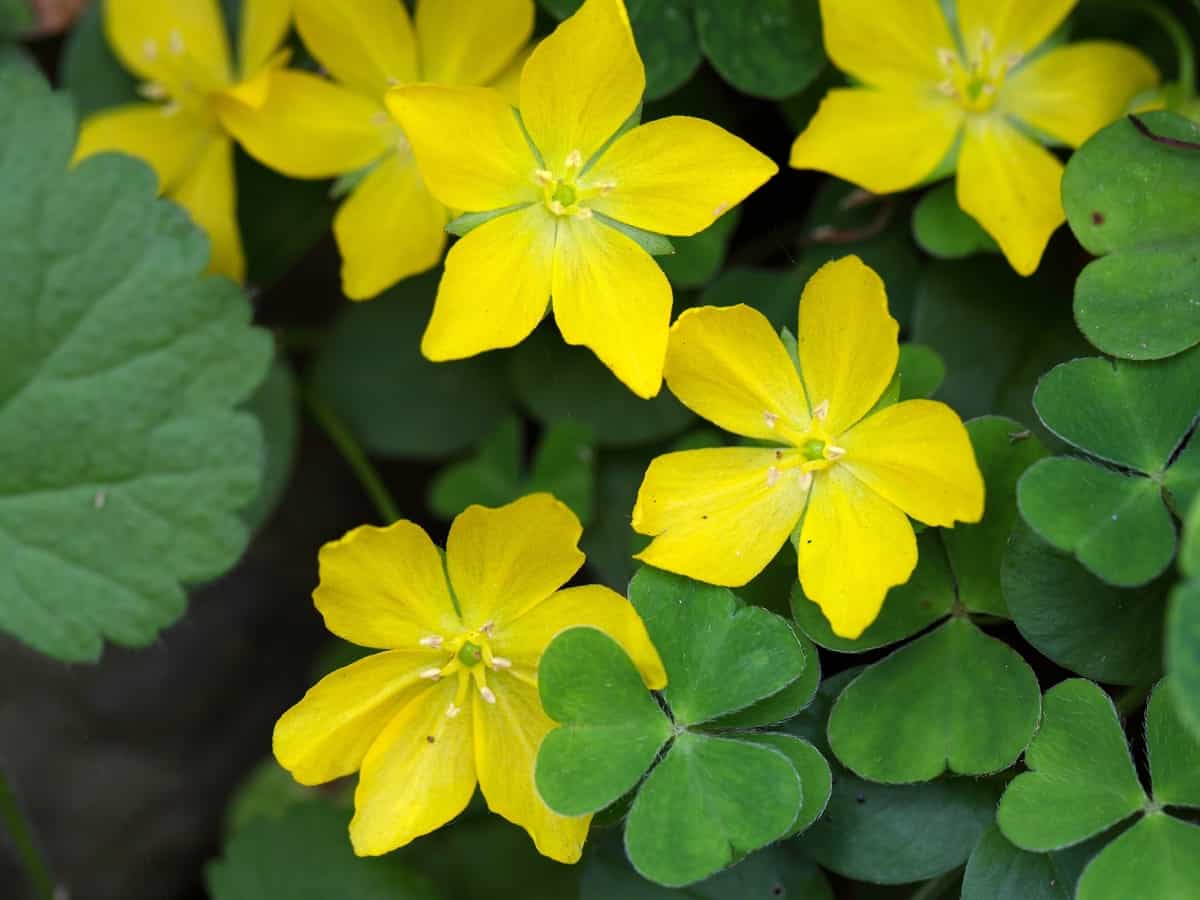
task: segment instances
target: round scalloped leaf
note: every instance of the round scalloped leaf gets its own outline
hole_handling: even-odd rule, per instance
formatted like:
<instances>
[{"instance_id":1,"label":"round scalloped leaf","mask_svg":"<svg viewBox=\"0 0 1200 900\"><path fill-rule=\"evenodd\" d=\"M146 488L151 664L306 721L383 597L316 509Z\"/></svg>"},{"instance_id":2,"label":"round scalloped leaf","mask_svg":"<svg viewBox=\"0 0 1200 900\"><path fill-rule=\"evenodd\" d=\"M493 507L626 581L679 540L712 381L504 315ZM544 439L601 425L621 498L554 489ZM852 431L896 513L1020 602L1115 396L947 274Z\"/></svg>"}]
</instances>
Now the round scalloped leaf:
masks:
<instances>
[{"instance_id":1,"label":"round scalloped leaf","mask_svg":"<svg viewBox=\"0 0 1200 900\"><path fill-rule=\"evenodd\" d=\"M1072 900L1072 891L1063 881L1055 867L1053 857L1048 854L1032 853L1020 849L1007 840L997 827L993 825L972 852L963 877L961 900L1001 900L1005 898L1018 898L1022 900Z\"/></svg>"},{"instance_id":2,"label":"round scalloped leaf","mask_svg":"<svg viewBox=\"0 0 1200 900\"><path fill-rule=\"evenodd\" d=\"M234 564L246 546L249 531L237 512L253 501L262 482L263 442L255 417L234 408L248 399L268 371L272 349L268 335L249 326L251 309L236 285L204 274L208 244L178 207L155 199L155 178L147 166L124 157L102 156L67 171L75 140L71 103L22 66L0 67L0 188L5 198L0 210L0 440L5 459L0 480L0 628L60 660L81 661L99 658L104 638L126 646L146 646L185 610L184 584L215 578Z\"/></svg>"},{"instance_id":3,"label":"round scalloped leaf","mask_svg":"<svg viewBox=\"0 0 1200 900\"><path fill-rule=\"evenodd\" d=\"M983 775L1000 771L1014 763L1032 739L1040 714L1040 692L1036 676L1021 656L1001 641L989 637L967 619L956 617L869 667L843 691L833 707L828 726L829 742L837 759L861 777L884 783L911 783L931 780L947 770L962 775Z\"/></svg>"},{"instance_id":4,"label":"round scalloped leaf","mask_svg":"<svg viewBox=\"0 0 1200 900\"><path fill-rule=\"evenodd\" d=\"M784 754L793 765L801 781L803 802L797 819L785 837L791 837L804 831L820 818L828 803L832 788L832 770L827 760L809 741L789 734L753 732L737 735L740 739L776 749Z\"/></svg>"},{"instance_id":5,"label":"round scalloped leaf","mask_svg":"<svg viewBox=\"0 0 1200 900\"><path fill-rule=\"evenodd\" d=\"M642 876L665 886L679 887L704 879L785 835L796 821L802 807L802 789L799 775L786 755L776 749L752 743L691 732L680 733L666 755L643 783L628 815L624 842L631 863Z\"/></svg>"},{"instance_id":6,"label":"round scalloped leaf","mask_svg":"<svg viewBox=\"0 0 1200 900\"><path fill-rule=\"evenodd\" d=\"M730 589L712 586L643 565L630 582L629 595L663 661L669 681L663 693L676 723L690 727L743 709L784 689L800 677L808 663L803 648L787 621L763 608L743 606Z\"/></svg>"},{"instance_id":7,"label":"round scalloped leaf","mask_svg":"<svg viewBox=\"0 0 1200 900\"><path fill-rule=\"evenodd\" d=\"M1163 483L1173 509L1182 518L1193 505L1197 497L1200 497L1200 438L1194 432L1187 445L1172 462L1165 475Z\"/></svg>"},{"instance_id":8,"label":"round scalloped leaf","mask_svg":"<svg viewBox=\"0 0 1200 900\"><path fill-rule=\"evenodd\" d=\"M958 259L982 252L999 253L999 247L977 222L959 208L953 181L948 181L929 189L916 205L912 218L913 237L924 250L934 257L945 259Z\"/></svg>"},{"instance_id":9,"label":"round scalloped leaf","mask_svg":"<svg viewBox=\"0 0 1200 900\"><path fill-rule=\"evenodd\" d=\"M1173 697L1176 687L1173 681L1165 680L1156 687L1147 706L1145 719L1146 739L1154 800L1161 805L1200 808L1200 735L1193 734L1185 725L1180 716Z\"/></svg>"},{"instance_id":10,"label":"round scalloped leaf","mask_svg":"<svg viewBox=\"0 0 1200 900\"><path fill-rule=\"evenodd\" d=\"M826 61L822 38L818 3L792 0L695 0L697 29L701 47L717 72L739 92L769 99L781 99L803 90L822 70Z\"/></svg>"},{"instance_id":11,"label":"round scalloped leaf","mask_svg":"<svg viewBox=\"0 0 1200 900\"><path fill-rule=\"evenodd\" d=\"M1171 691L1180 717L1190 728L1194 734L1200 736L1200 577L1177 587L1172 592L1167 621L1165 664L1172 683Z\"/></svg>"},{"instance_id":12,"label":"round scalloped leaf","mask_svg":"<svg viewBox=\"0 0 1200 900\"><path fill-rule=\"evenodd\" d=\"M1181 352L1200 341L1200 301L1197 297L1196 272L1200 257L1200 151L1168 146L1142 133L1129 119L1121 119L1096 134L1071 156L1062 181L1063 202L1070 227L1086 249L1101 258L1087 265L1075 285L1075 313L1080 329L1096 347L1108 354L1135 359L1157 359ZM1153 112L1141 119L1145 127L1157 135L1200 143L1200 125L1168 112Z\"/></svg>"},{"instance_id":13,"label":"round scalloped leaf","mask_svg":"<svg viewBox=\"0 0 1200 900\"><path fill-rule=\"evenodd\" d=\"M1035 407L1044 425L1064 441L1102 460L1153 475L1161 474L1200 413L1200 348L1169 359L1151 362L1112 361L1099 358L1076 359L1055 367L1039 381L1034 398Z\"/></svg>"},{"instance_id":14,"label":"round scalloped leaf","mask_svg":"<svg viewBox=\"0 0 1200 900\"><path fill-rule=\"evenodd\" d=\"M818 652L811 642L793 625L793 631L803 650L805 657L805 666L799 678L779 691L743 709L713 720L705 726L711 729L748 729L775 725L789 720L813 701L821 681L821 670Z\"/></svg>"},{"instance_id":15,"label":"round scalloped leaf","mask_svg":"<svg viewBox=\"0 0 1200 900\"><path fill-rule=\"evenodd\" d=\"M1139 589L1118 589L1097 579L1070 556L1055 550L1024 525L1017 525L1006 551L1000 577L1005 599L1013 621L1025 639L1048 658L1072 671L1106 683L1129 685L1147 683L1160 675L1166 595L1161 582Z\"/></svg>"},{"instance_id":16,"label":"round scalloped leaf","mask_svg":"<svg viewBox=\"0 0 1200 900\"><path fill-rule=\"evenodd\" d=\"M642 681L641 676L622 648L602 631L588 627L570 628L553 639L539 662L538 683L543 709L559 726L546 734L536 758L535 779L539 794L550 808L564 816L588 815L605 808L633 789L672 735L672 726Z\"/></svg>"},{"instance_id":17,"label":"round scalloped leaf","mask_svg":"<svg viewBox=\"0 0 1200 900\"><path fill-rule=\"evenodd\" d=\"M1175 525L1165 505L1159 483L1138 474L1128 475L1075 457L1055 457L1037 462L1020 479L1017 494L1021 516L1036 533L1059 550L1073 554L1085 568L1106 582L1123 588L1144 585L1166 570L1174 556L1176 540Z\"/></svg>"},{"instance_id":18,"label":"round scalloped leaf","mask_svg":"<svg viewBox=\"0 0 1200 900\"><path fill-rule=\"evenodd\" d=\"M1106 693L1086 679L1070 679L1045 692L1043 723L1024 757L1029 770L1017 776L1008 787L998 808L997 821L1006 838L1022 849L1038 852L1060 849L1086 840L1139 811L1146 802L1115 707Z\"/></svg>"},{"instance_id":19,"label":"round scalloped leaf","mask_svg":"<svg viewBox=\"0 0 1200 900\"><path fill-rule=\"evenodd\" d=\"M1158 812L1149 815L1115 840L1086 867L1079 882L1075 900L1196 900L1200 895L1200 827Z\"/></svg>"}]
</instances>

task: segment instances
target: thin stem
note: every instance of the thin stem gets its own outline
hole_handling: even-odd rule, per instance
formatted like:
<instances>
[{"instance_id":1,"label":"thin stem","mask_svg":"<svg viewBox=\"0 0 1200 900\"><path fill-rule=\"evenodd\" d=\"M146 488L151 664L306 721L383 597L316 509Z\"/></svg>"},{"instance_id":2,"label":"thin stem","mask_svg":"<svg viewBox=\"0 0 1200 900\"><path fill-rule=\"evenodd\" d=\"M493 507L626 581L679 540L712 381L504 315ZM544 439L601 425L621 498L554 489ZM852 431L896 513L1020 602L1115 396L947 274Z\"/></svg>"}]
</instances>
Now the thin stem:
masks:
<instances>
[{"instance_id":1,"label":"thin stem","mask_svg":"<svg viewBox=\"0 0 1200 900\"><path fill-rule=\"evenodd\" d=\"M350 430L324 399L313 388L304 391L305 402L314 419L342 455L374 506L383 524L387 525L400 520L402 516L381 477Z\"/></svg>"},{"instance_id":2,"label":"thin stem","mask_svg":"<svg viewBox=\"0 0 1200 900\"><path fill-rule=\"evenodd\" d=\"M1160 3L1150 3L1145 8L1146 13L1156 20L1167 33L1175 47L1178 64L1178 80L1185 100L1189 100L1195 95L1196 85L1196 64L1195 53L1189 33L1176 16ZM1199 9L1200 0L1194 0Z\"/></svg>"},{"instance_id":3,"label":"thin stem","mask_svg":"<svg viewBox=\"0 0 1200 900\"><path fill-rule=\"evenodd\" d=\"M55 895L54 882L49 868L34 839L32 830L10 785L2 769L0 769L0 817L8 831L28 879L36 894L42 900L53 900Z\"/></svg>"},{"instance_id":4,"label":"thin stem","mask_svg":"<svg viewBox=\"0 0 1200 900\"><path fill-rule=\"evenodd\" d=\"M1116 698L1115 704L1119 717L1125 719L1143 704L1150 693L1153 685L1148 684L1129 687Z\"/></svg>"},{"instance_id":5,"label":"thin stem","mask_svg":"<svg viewBox=\"0 0 1200 900\"><path fill-rule=\"evenodd\" d=\"M955 869L925 883L911 895L910 900L938 900L957 882L959 875L959 870Z\"/></svg>"}]
</instances>

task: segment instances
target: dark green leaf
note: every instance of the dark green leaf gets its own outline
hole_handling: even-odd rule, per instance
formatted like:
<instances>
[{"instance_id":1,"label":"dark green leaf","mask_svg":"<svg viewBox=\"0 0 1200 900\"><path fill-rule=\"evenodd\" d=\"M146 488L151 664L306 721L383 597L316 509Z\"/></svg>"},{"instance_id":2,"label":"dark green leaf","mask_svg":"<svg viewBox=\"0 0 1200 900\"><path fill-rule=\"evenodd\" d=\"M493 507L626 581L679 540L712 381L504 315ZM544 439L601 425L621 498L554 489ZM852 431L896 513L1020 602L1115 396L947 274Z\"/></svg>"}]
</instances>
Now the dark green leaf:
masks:
<instances>
[{"instance_id":1,"label":"dark green leaf","mask_svg":"<svg viewBox=\"0 0 1200 900\"><path fill-rule=\"evenodd\" d=\"M961 900L1071 900L1072 896L1069 886L1061 882L1049 854L1036 854L1019 849L1007 840L997 827L992 826L973 851L967 865L963 880Z\"/></svg>"},{"instance_id":2,"label":"dark green leaf","mask_svg":"<svg viewBox=\"0 0 1200 900\"><path fill-rule=\"evenodd\" d=\"M1139 900L1194 900L1200 893L1200 827L1179 820L1160 812L1149 815L1114 841L1088 865L1079 881L1076 900L1127 900L1135 897Z\"/></svg>"},{"instance_id":3,"label":"dark green leaf","mask_svg":"<svg viewBox=\"0 0 1200 900\"><path fill-rule=\"evenodd\" d=\"M712 226L693 236L673 239L674 255L666 256L659 260L660 266L677 288L694 288L703 286L712 280L720 270L729 240L741 217L741 208L735 208L718 219Z\"/></svg>"},{"instance_id":4,"label":"dark green leaf","mask_svg":"<svg viewBox=\"0 0 1200 900\"><path fill-rule=\"evenodd\" d=\"M1200 438L1193 434L1187 445L1172 462L1166 473L1163 483L1167 491L1172 507L1181 518L1193 504L1196 498L1200 496Z\"/></svg>"},{"instance_id":5,"label":"dark green leaf","mask_svg":"<svg viewBox=\"0 0 1200 900\"><path fill-rule=\"evenodd\" d=\"M808 741L788 734L755 732L738 735L740 739L774 748L784 754L793 765L801 781L803 801L799 816L785 837L791 837L804 831L820 818L828 803L832 788L832 771L824 756Z\"/></svg>"},{"instance_id":6,"label":"dark green leaf","mask_svg":"<svg viewBox=\"0 0 1200 900\"><path fill-rule=\"evenodd\" d=\"M1172 682L1171 690L1180 716L1196 736L1200 734L1200 579L1193 580L1177 587L1172 591L1167 623L1165 665Z\"/></svg>"},{"instance_id":7,"label":"dark green leaf","mask_svg":"<svg viewBox=\"0 0 1200 900\"><path fill-rule=\"evenodd\" d=\"M1193 734L1180 718L1173 696L1176 689L1173 681L1165 680L1156 687L1147 705L1145 721L1147 746L1151 776L1152 792L1155 802L1161 805L1200 807L1200 735Z\"/></svg>"},{"instance_id":8,"label":"dark green leaf","mask_svg":"<svg viewBox=\"0 0 1200 900\"><path fill-rule=\"evenodd\" d=\"M926 192L914 209L912 223L914 237L919 245L932 256L945 259L958 259L982 252L999 252L999 247L974 219L961 210L957 202L954 182L944 182Z\"/></svg>"},{"instance_id":9,"label":"dark green leaf","mask_svg":"<svg viewBox=\"0 0 1200 900\"><path fill-rule=\"evenodd\" d=\"M243 512L243 517L253 532L265 524L281 500L291 476L299 434L300 419L299 400L295 377L290 366L281 358L277 358L259 389L246 405L247 409L257 417L264 437L263 482L255 501Z\"/></svg>"},{"instance_id":10,"label":"dark green leaf","mask_svg":"<svg viewBox=\"0 0 1200 900\"><path fill-rule=\"evenodd\" d=\"M945 376L945 366L938 353L925 345L905 343L900 346L900 355L897 371L899 379L899 400L930 397L938 390Z\"/></svg>"},{"instance_id":11,"label":"dark green leaf","mask_svg":"<svg viewBox=\"0 0 1200 900\"><path fill-rule=\"evenodd\" d=\"M751 306L763 313L777 330L784 327L795 329L797 320L799 299L809 273L797 269L777 270L734 266L725 269L708 286L700 297L699 305L729 306L741 303Z\"/></svg>"},{"instance_id":12,"label":"dark green leaf","mask_svg":"<svg viewBox=\"0 0 1200 900\"><path fill-rule=\"evenodd\" d=\"M125 70L109 46L104 32L102 20L105 0L97 0L88 5L67 37L58 73L60 82L71 96L80 118L104 108L142 100L137 92L137 80Z\"/></svg>"},{"instance_id":13,"label":"dark green leaf","mask_svg":"<svg viewBox=\"0 0 1200 900\"><path fill-rule=\"evenodd\" d=\"M825 64L819 9L816 0L696 0L696 24L701 46L709 59L722 77L742 93L773 99L778 99L799 92L817 76Z\"/></svg>"}]
</instances>

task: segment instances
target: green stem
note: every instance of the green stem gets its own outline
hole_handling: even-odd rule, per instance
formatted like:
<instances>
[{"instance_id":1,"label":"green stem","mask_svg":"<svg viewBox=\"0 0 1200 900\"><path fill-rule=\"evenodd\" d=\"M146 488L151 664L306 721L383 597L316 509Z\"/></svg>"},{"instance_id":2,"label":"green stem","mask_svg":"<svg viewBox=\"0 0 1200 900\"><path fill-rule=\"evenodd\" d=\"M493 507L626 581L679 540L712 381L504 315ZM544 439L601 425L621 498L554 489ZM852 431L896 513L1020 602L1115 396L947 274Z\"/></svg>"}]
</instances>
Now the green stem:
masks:
<instances>
[{"instance_id":1,"label":"green stem","mask_svg":"<svg viewBox=\"0 0 1200 900\"><path fill-rule=\"evenodd\" d=\"M1145 702L1154 685L1148 684L1129 687L1117 698L1115 703L1118 714L1121 719L1125 719Z\"/></svg>"},{"instance_id":2,"label":"green stem","mask_svg":"<svg viewBox=\"0 0 1200 900\"><path fill-rule=\"evenodd\" d=\"M350 430L326 401L313 388L304 391L305 402L314 419L342 455L371 501L384 525L399 521L402 516L381 477Z\"/></svg>"},{"instance_id":3,"label":"green stem","mask_svg":"<svg viewBox=\"0 0 1200 900\"><path fill-rule=\"evenodd\" d=\"M1194 48L1188 31L1175 15L1160 3L1151 3L1145 7L1145 11L1160 24L1167 33L1175 47L1178 63L1178 79L1184 100L1189 100L1195 95L1197 71ZM1199 9L1200 0L1194 0Z\"/></svg>"},{"instance_id":4,"label":"green stem","mask_svg":"<svg viewBox=\"0 0 1200 900\"><path fill-rule=\"evenodd\" d=\"M12 842L20 859L30 884L38 897L42 900L53 900L55 895L54 882L47 864L36 844L32 830L24 815L20 805L2 769L0 769L0 817L12 838Z\"/></svg>"},{"instance_id":5,"label":"green stem","mask_svg":"<svg viewBox=\"0 0 1200 900\"><path fill-rule=\"evenodd\" d=\"M957 882L960 873L958 869L954 869L942 875L925 883L911 895L910 900L937 900L945 894Z\"/></svg>"}]
</instances>

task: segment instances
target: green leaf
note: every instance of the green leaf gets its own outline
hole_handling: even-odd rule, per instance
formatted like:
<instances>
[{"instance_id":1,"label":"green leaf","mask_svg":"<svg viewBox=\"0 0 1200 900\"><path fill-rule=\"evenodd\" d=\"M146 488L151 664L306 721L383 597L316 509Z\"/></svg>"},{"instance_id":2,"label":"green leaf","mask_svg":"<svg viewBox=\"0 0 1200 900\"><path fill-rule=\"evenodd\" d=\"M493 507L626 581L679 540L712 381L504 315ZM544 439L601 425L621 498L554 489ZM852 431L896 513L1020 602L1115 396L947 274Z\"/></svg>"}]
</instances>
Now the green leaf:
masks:
<instances>
[{"instance_id":1,"label":"green leaf","mask_svg":"<svg viewBox=\"0 0 1200 900\"><path fill-rule=\"evenodd\" d=\"M676 288L692 288L701 287L711 281L718 273L724 260L728 243L741 217L741 207L732 210L717 219L715 223L700 233L689 237L677 238L673 241L674 255L664 257L658 262Z\"/></svg>"},{"instance_id":2,"label":"green leaf","mask_svg":"<svg viewBox=\"0 0 1200 900\"><path fill-rule=\"evenodd\" d=\"M793 626L793 632L801 645L805 656L805 667L800 677L779 691L741 710L712 720L708 727L718 729L738 729L757 728L781 723L789 720L812 701L819 687L821 674L819 658L816 647Z\"/></svg>"},{"instance_id":3,"label":"green leaf","mask_svg":"<svg viewBox=\"0 0 1200 900\"><path fill-rule=\"evenodd\" d=\"M1081 842L1141 810L1146 801L1116 711L1109 697L1097 685L1083 679L1071 679L1055 686L1045 693L1043 722L1024 759L1030 771L1018 775L1009 786L1000 803L997 820L1004 835L1018 847L1032 851L1055 850Z\"/></svg>"},{"instance_id":4,"label":"green leaf","mask_svg":"<svg viewBox=\"0 0 1200 900\"><path fill-rule=\"evenodd\" d=\"M1071 671L1108 683L1128 685L1145 684L1160 674L1165 592L1160 583L1138 590L1114 588L1094 577L1069 556L1053 549L1025 526L1016 527L1004 557L1001 581L1008 609L1023 637L1048 658Z\"/></svg>"},{"instance_id":5,"label":"green leaf","mask_svg":"<svg viewBox=\"0 0 1200 900\"><path fill-rule=\"evenodd\" d=\"M587 556L587 565L600 581L621 592L627 587L638 563L631 556L644 547L648 539L633 532L630 517L642 479L653 455L651 451L625 450L599 452L595 480L595 517L581 538L581 548Z\"/></svg>"},{"instance_id":6,"label":"green leaf","mask_svg":"<svg viewBox=\"0 0 1200 900\"><path fill-rule=\"evenodd\" d=\"M1008 898L1023 900L1072 900L1072 891L1061 880L1050 855L1031 853L1018 848L1008 841L997 827L993 825L972 852L964 873L961 900L1002 900Z\"/></svg>"},{"instance_id":7,"label":"green leaf","mask_svg":"<svg viewBox=\"0 0 1200 900\"><path fill-rule=\"evenodd\" d=\"M184 612L184 584L214 578L233 566L247 544L248 530L238 513L256 497L262 480L262 435L252 414L234 411L257 389L271 362L269 335L250 326L251 310L240 290L224 279L205 277L207 242L178 207L155 199L155 178L147 166L115 155L96 158L67 171L76 139L70 100L51 93L41 76L21 65L0 68L0 188L0 361L0 439L5 461L0 478L0 628L47 654L74 662L99 658L104 638L125 646L145 646Z\"/></svg>"},{"instance_id":8,"label":"green leaf","mask_svg":"<svg viewBox=\"0 0 1200 900\"><path fill-rule=\"evenodd\" d=\"M843 653L861 653L901 641L918 633L949 614L955 599L954 578L935 531L927 531L918 536L918 564L908 583L892 588L888 593L879 616L857 639L848 639L835 635L820 608L805 596L799 582L793 587L791 596L792 614L801 630L820 646Z\"/></svg>"},{"instance_id":9,"label":"green leaf","mask_svg":"<svg viewBox=\"0 0 1200 900\"><path fill-rule=\"evenodd\" d=\"M982 252L999 253L999 247L977 222L959 207L953 182L948 181L932 188L923 195L913 211L912 223L913 235L917 243L930 255L944 259L958 259Z\"/></svg>"},{"instance_id":10,"label":"green leaf","mask_svg":"<svg viewBox=\"0 0 1200 900\"><path fill-rule=\"evenodd\" d=\"M945 366L939 354L931 348L918 344L905 343L900 346L900 355L897 371L900 381L900 389L899 400L931 397L937 390L945 377Z\"/></svg>"},{"instance_id":11,"label":"green leaf","mask_svg":"<svg viewBox=\"0 0 1200 900\"><path fill-rule=\"evenodd\" d=\"M1195 579L1177 587L1172 591L1166 631L1165 666L1173 684L1171 690L1179 715L1195 735L1200 735L1200 579Z\"/></svg>"},{"instance_id":12,"label":"green leaf","mask_svg":"<svg viewBox=\"0 0 1200 900\"><path fill-rule=\"evenodd\" d=\"M985 775L1013 765L1033 737L1040 715L1040 694L1036 676L1020 655L1001 641L989 637L967 619L956 617L869 667L842 692L832 710L828 727L830 745L840 762L862 777L887 784L928 781L947 771L965 775Z\"/></svg>"},{"instance_id":13,"label":"green leaf","mask_svg":"<svg viewBox=\"0 0 1200 900\"><path fill-rule=\"evenodd\" d=\"M1182 571L1187 575L1194 577L1200 576L1200 499L1193 501L1184 526L1179 557L1179 564Z\"/></svg>"},{"instance_id":14,"label":"green leaf","mask_svg":"<svg viewBox=\"0 0 1200 900\"><path fill-rule=\"evenodd\" d=\"M257 765L238 788L226 811L226 832L230 834L261 818L280 818L296 807L309 803L316 798L313 789L299 784L272 756Z\"/></svg>"},{"instance_id":15,"label":"green leaf","mask_svg":"<svg viewBox=\"0 0 1200 900\"><path fill-rule=\"evenodd\" d=\"M1110 361L1098 358L1077 359L1058 366L1044 376L1037 386L1034 401L1039 416L1047 428L1065 441L1102 460L1149 474L1161 474L1200 412L1200 350L1155 362Z\"/></svg>"},{"instance_id":16,"label":"green leaf","mask_svg":"<svg viewBox=\"0 0 1200 900\"><path fill-rule=\"evenodd\" d=\"M1095 346L1108 354L1135 359L1154 359L1170 356L1200 342L1200 317L1194 277L1200 260L1200 209L1195 188L1200 178L1200 153L1161 144L1141 133L1126 117L1099 132L1072 155L1062 181L1063 202L1072 231L1090 253L1103 257L1086 266L1075 286L1075 310L1080 329ZM1152 112L1141 119L1154 134L1194 142L1200 140L1200 125L1168 112Z\"/></svg>"},{"instance_id":17,"label":"green leaf","mask_svg":"<svg viewBox=\"0 0 1200 900\"><path fill-rule=\"evenodd\" d=\"M665 390L652 400L643 400L632 394L586 348L567 346L552 327L542 326L512 353L511 374L517 396L534 418L546 425L561 421L574 420L591 427L599 447L628 447L660 440L679 433L694 420L694 415Z\"/></svg>"},{"instance_id":18,"label":"green leaf","mask_svg":"<svg viewBox=\"0 0 1200 900\"><path fill-rule=\"evenodd\" d=\"M1015 420L992 416L971 420L966 425L986 487L984 518L977 524L961 524L939 531L952 567L960 603L973 612L1009 617L1000 582L1002 561L1009 537L1018 518L1016 495L1018 479L1028 467L1047 453L1039 439Z\"/></svg>"},{"instance_id":19,"label":"green leaf","mask_svg":"<svg viewBox=\"0 0 1200 900\"><path fill-rule=\"evenodd\" d=\"M1038 535L1061 551L1072 553L1085 568L1106 582L1124 588L1146 584L1167 569L1175 553L1175 527L1157 482L1140 475L1125 475L1078 458L1056 457L1038 461L1022 476L1018 485L1018 503L1022 516Z\"/></svg>"},{"instance_id":20,"label":"green leaf","mask_svg":"<svg viewBox=\"0 0 1200 900\"><path fill-rule=\"evenodd\" d=\"M1200 440L1194 432L1187 445L1172 462L1165 475L1163 483L1168 495L1171 506L1181 518L1200 495Z\"/></svg>"},{"instance_id":21,"label":"green leaf","mask_svg":"<svg viewBox=\"0 0 1200 900\"><path fill-rule=\"evenodd\" d=\"M799 298L809 273L799 269L779 270L734 266L724 270L708 285L699 299L698 305L729 306L744 303L764 314L776 329L796 327Z\"/></svg>"},{"instance_id":22,"label":"green leaf","mask_svg":"<svg viewBox=\"0 0 1200 900\"><path fill-rule=\"evenodd\" d=\"M1200 827L1159 813L1148 816L1113 842L1088 865L1079 882L1075 900L1127 900L1135 897L1139 900L1196 900L1200 883Z\"/></svg>"},{"instance_id":23,"label":"green leaf","mask_svg":"<svg viewBox=\"0 0 1200 900\"><path fill-rule=\"evenodd\" d=\"M832 770L827 760L810 742L792 735L777 733L756 733L739 734L739 739L773 748L784 754L793 765L801 781L803 802L798 817L785 837L791 837L804 831L820 818L828 803L832 788Z\"/></svg>"},{"instance_id":24,"label":"green leaf","mask_svg":"<svg viewBox=\"0 0 1200 900\"><path fill-rule=\"evenodd\" d=\"M82 118L101 109L142 100L137 91L137 79L126 71L108 44L103 27L103 9L105 0L98 0L87 5L79 19L68 33L59 66L59 81L73 99L78 115Z\"/></svg>"},{"instance_id":25,"label":"green leaf","mask_svg":"<svg viewBox=\"0 0 1200 900\"><path fill-rule=\"evenodd\" d=\"M665 236L636 227L593 211L594 218L621 233L632 240L646 252L652 256L670 256L676 252L673 243Z\"/></svg>"},{"instance_id":26,"label":"green leaf","mask_svg":"<svg viewBox=\"0 0 1200 900\"><path fill-rule=\"evenodd\" d=\"M285 359L277 358L264 381L246 405L247 410L257 417L264 437L263 480L257 497L242 514L252 531L258 530L274 512L283 496L291 476L299 437L300 419L299 400L295 376Z\"/></svg>"},{"instance_id":27,"label":"green leaf","mask_svg":"<svg viewBox=\"0 0 1200 900\"><path fill-rule=\"evenodd\" d=\"M1200 736L1188 730L1178 713L1173 697L1175 685L1166 679L1155 688L1146 709L1146 739L1154 801L1161 805L1200 807Z\"/></svg>"},{"instance_id":28,"label":"green leaf","mask_svg":"<svg viewBox=\"0 0 1200 900\"><path fill-rule=\"evenodd\" d=\"M807 663L804 651L787 621L759 607L743 607L731 591L644 566L636 573L629 587L629 597L643 620L668 674L668 684L663 693L678 725L692 726L741 709L776 693L800 677Z\"/></svg>"},{"instance_id":29,"label":"green leaf","mask_svg":"<svg viewBox=\"0 0 1200 900\"><path fill-rule=\"evenodd\" d=\"M412 872L394 856L370 859L356 858L346 835L349 813L322 801L311 801L295 807L279 818L260 818L233 834L220 859L209 864L205 872L208 890L214 900L328 900L333 897L345 897L357 900L438 900L445 897L430 879Z\"/></svg>"},{"instance_id":30,"label":"green leaf","mask_svg":"<svg viewBox=\"0 0 1200 900\"><path fill-rule=\"evenodd\" d=\"M802 802L800 778L787 757L776 749L742 741L686 732L678 736L667 754L642 785L627 818L625 841L630 861L642 876L666 886L682 886L702 879L734 863L740 857L773 842L789 831L798 817Z\"/></svg>"},{"instance_id":31,"label":"green leaf","mask_svg":"<svg viewBox=\"0 0 1200 900\"><path fill-rule=\"evenodd\" d=\"M718 73L740 92L770 99L779 99L801 91L820 73L826 61L821 34L821 25L818 4L812 0L696 0L696 24L702 49Z\"/></svg>"},{"instance_id":32,"label":"green leaf","mask_svg":"<svg viewBox=\"0 0 1200 900\"><path fill-rule=\"evenodd\" d=\"M535 775L538 792L552 810L568 817L590 814L605 808L635 787L673 733L669 722L641 680L641 676L620 646L597 628L571 628L553 638L539 664L539 690L544 710L559 726L547 734L537 754Z\"/></svg>"},{"instance_id":33,"label":"green leaf","mask_svg":"<svg viewBox=\"0 0 1200 900\"><path fill-rule=\"evenodd\" d=\"M372 302L348 306L336 323L314 366L313 383L370 453L391 457L436 458L459 452L493 430L508 414L510 398L502 357L493 353L451 363L431 363L419 353L420 339L431 310L440 272L433 272L401 283Z\"/></svg>"}]
</instances>

